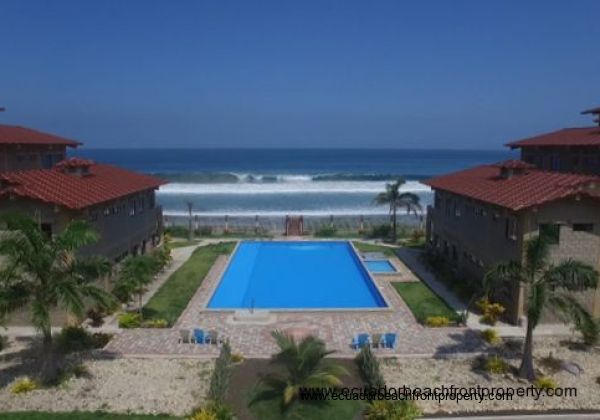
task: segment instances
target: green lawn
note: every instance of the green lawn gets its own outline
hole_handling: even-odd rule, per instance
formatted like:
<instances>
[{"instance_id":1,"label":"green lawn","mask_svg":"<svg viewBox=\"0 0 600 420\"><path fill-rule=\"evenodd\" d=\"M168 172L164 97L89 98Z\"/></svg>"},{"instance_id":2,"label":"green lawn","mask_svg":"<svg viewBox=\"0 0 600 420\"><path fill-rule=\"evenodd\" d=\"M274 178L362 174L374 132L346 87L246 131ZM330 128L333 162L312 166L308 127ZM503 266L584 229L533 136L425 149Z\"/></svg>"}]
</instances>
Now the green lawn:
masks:
<instances>
[{"instance_id":1,"label":"green lawn","mask_svg":"<svg viewBox=\"0 0 600 420\"><path fill-rule=\"evenodd\" d=\"M424 323L426 318L432 316L444 316L453 321L458 321L458 316L455 311L451 308L427 286L421 282L393 282L392 284L396 290L400 295L419 322Z\"/></svg>"},{"instance_id":2,"label":"green lawn","mask_svg":"<svg viewBox=\"0 0 600 420\"><path fill-rule=\"evenodd\" d=\"M352 420L358 418L359 413L364 409L364 402L357 400L334 400L318 404L296 403L286 415L286 418L295 419L328 420ZM251 411L257 419L266 420L277 420L282 418L279 410L280 400L271 400L258 403L252 406Z\"/></svg>"},{"instance_id":3,"label":"green lawn","mask_svg":"<svg viewBox=\"0 0 600 420\"><path fill-rule=\"evenodd\" d=\"M352 242L356 248L361 252L380 252L384 253L387 257L395 256L394 252L395 248L367 243L356 241Z\"/></svg>"},{"instance_id":4,"label":"green lawn","mask_svg":"<svg viewBox=\"0 0 600 420\"><path fill-rule=\"evenodd\" d=\"M145 319L166 319L171 325L177 320L219 255L231 253L235 244L231 242L227 242L200 247L196 249L188 260L176 271L170 277L144 307L143 312Z\"/></svg>"},{"instance_id":5,"label":"green lawn","mask_svg":"<svg viewBox=\"0 0 600 420\"><path fill-rule=\"evenodd\" d=\"M33 412L30 411L26 412L0 413L0 420L89 420L95 420L99 419L104 420L181 420L184 418L165 415L148 415L126 414L118 414L102 412L73 412L63 413L41 412Z\"/></svg>"}]
</instances>

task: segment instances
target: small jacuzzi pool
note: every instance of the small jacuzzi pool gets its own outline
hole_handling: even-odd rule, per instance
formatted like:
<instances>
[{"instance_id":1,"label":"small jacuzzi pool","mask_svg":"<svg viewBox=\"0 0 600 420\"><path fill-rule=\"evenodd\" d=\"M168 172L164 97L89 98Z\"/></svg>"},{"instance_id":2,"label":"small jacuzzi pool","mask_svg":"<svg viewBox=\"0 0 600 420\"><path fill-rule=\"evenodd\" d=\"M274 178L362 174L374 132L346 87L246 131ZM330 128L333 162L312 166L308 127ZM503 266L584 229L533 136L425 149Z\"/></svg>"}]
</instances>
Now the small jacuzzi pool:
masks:
<instances>
[{"instance_id":1,"label":"small jacuzzi pool","mask_svg":"<svg viewBox=\"0 0 600 420\"><path fill-rule=\"evenodd\" d=\"M364 262L369 271L373 273L394 273L397 271L393 265L387 260L365 260Z\"/></svg>"}]
</instances>

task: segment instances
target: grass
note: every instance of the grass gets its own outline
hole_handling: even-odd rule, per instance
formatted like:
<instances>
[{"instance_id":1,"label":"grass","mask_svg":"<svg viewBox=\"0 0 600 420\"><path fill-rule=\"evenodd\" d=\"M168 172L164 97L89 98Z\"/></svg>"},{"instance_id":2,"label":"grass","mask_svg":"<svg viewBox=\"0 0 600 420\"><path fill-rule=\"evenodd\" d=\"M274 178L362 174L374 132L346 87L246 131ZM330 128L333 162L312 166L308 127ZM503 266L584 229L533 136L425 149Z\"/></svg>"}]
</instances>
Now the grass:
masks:
<instances>
[{"instance_id":1,"label":"grass","mask_svg":"<svg viewBox=\"0 0 600 420\"><path fill-rule=\"evenodd\" d=\"M184 418L165 415L118 414L113 413L99 412L41 412L27 411L25 412L20 412L0 413L0 420L89 420L148 420L179 420Z\"/></svg>"},{"instance_id":2,"label":"grass","mask_svg":"<svg viewBox=\"0 0 600 420\"><path fill-rule=\"evenodd\" d=\"M234 242L212 244L204 247L200 247L195 250L190 257L178 270L173 273L157 292L143 308L144 319L166 319L171 325L177 320L219 255L231 253L234 247Z\"/></svg>"},{"instance_id":3,"label":"grass","mask_svg":"<svg viewBox=\"0 0 600 420\"><path fill-rule=\"evenodd\" d=\"M386 256L391 257L395 256L395 248L367 243L358 241L354 241L353 243L357 250L361 252L383 252Z\"/></svg>"},{"instance_id":4,"label":"grass","mask_svg":"<svg viewBox=\"0 0 600 420\"><path fill-rule=\"evenodd\" d=\"M458 314L451 308L427 286L420 282L392 282L393 286L405 302L415 317L420 323L424 323L427 317L434 316L441 316L446 317L451 321L458 321Z\"/></svg>"},{"instance_id":5,"label":"grass","mask_svg":"<svg viewBox=\"0 0 600 420\"><path fill-rule=\"evenodd\" d=\"M350 420L358 418L358 414L364 409L364 402L357 400L332 400L327 402L313 403L296 403L286 414L286 418L290 418L320 420ZM264 401L254 404L251 408L251 412L259 419L264 420L274 420L282 418L279 409L281 403L279 399L274 400Z\"/></svg>"}]
</instances>

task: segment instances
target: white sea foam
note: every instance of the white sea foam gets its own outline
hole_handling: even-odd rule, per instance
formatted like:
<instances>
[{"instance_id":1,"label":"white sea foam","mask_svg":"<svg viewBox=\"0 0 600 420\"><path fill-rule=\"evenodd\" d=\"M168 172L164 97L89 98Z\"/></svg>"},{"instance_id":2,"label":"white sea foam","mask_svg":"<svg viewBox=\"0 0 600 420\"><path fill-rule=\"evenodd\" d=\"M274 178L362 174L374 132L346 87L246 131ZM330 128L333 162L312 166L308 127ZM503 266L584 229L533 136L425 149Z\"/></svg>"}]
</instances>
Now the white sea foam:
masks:
<instances>
[{"instance_id":1,"label":"white sea foam","mask_svg":"<svg viewBox=\"0 0 600 420\"><path fill-rule=\"evenodd\" d=\"M220 194L230 195L277 194L326 194L337 193L352 194L363 193L376 194L384 190L386 182L382 181L313 181L303 176L285 176L284 182L266 183L254 183L250 182L238 183L170 183L160 188L159 195L167 195L182 194L197 195ZM401 192L426 193L432 192L429 187L417 181L407 181L401 188Z\"/></svg>"}]
</instances>

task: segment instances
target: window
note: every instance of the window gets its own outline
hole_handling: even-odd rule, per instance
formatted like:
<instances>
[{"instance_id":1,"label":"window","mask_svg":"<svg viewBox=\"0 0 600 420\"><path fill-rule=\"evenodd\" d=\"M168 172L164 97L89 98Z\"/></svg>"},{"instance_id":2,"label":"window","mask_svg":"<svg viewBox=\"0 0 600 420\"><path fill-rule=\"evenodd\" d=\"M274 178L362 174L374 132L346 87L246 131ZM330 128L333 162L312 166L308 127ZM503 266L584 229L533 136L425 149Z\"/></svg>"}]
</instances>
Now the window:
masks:
<instances>
[{"instance_id":1,"label":"window","mask_svg":"<svg viewBox=\"0 0 600 420\"><path fill-rule=\"evenodd\" d=\"M41 223L40 228L43 235L47 238L52 238L52 225L49 223Z\"/></svg>"},{"instance_id":2,"label":"window","mask_svg":"<svg viewBox=\"0 0 600 420\"><path fill-rule=\"evenodd\" d=\"M475 210L475 214L476 216L480 216L482 217L486 216L487 212L486 211L483 207L477 207Z\"/></svg>"},{"instance_id":3,"label":"window","mask_svg":"<svg viewBox=\"0 0 600 420\"><path fill-rule=\"evenodd\" d=\"M505 223L505 234L506 238L513 240L517 240L517 221L515 218L511 217L507 217Z\"/></svg>"},{"instance_id":4,"label":"window","mask_svg":"<svg viewBox=\"0 0 600 420\"><path fill-rule=\"evenodd\" d=\"M595 226L591 223L574 223L573 226L573 231L580 232L593 232Z\"/></svg>"},{"instance_id":5,"label":"window","mask_svg":"<svg viewBox=\"0 0 600 420\"><path fill-rule=\"evenodd\" d=\"M105 209L104 207L103 214L105 217L110 215L111 213L111 209L110 207L106 207Z\"/></svg>"},{"instance_id":6,"label":"window","mask_svg":"<svg viewBox=\"0 0 600 420\"><path fill-rule=\"evenodd\" d=\"M547 240L551 244L558 244L560 239L560 224L552 224L546 223L548 224L539 224L539 235Z\"/></svg>"},{"instance_id":7,"label":"window","mask_svg":"<svg viewBox=\"0 0 600 420\"><path fill-rule=\"evenodd\" d=\"M454 216L457 217L461 217L461 208L459 203L455 202L454 205Z\"/></svg>"}]
</instances>

